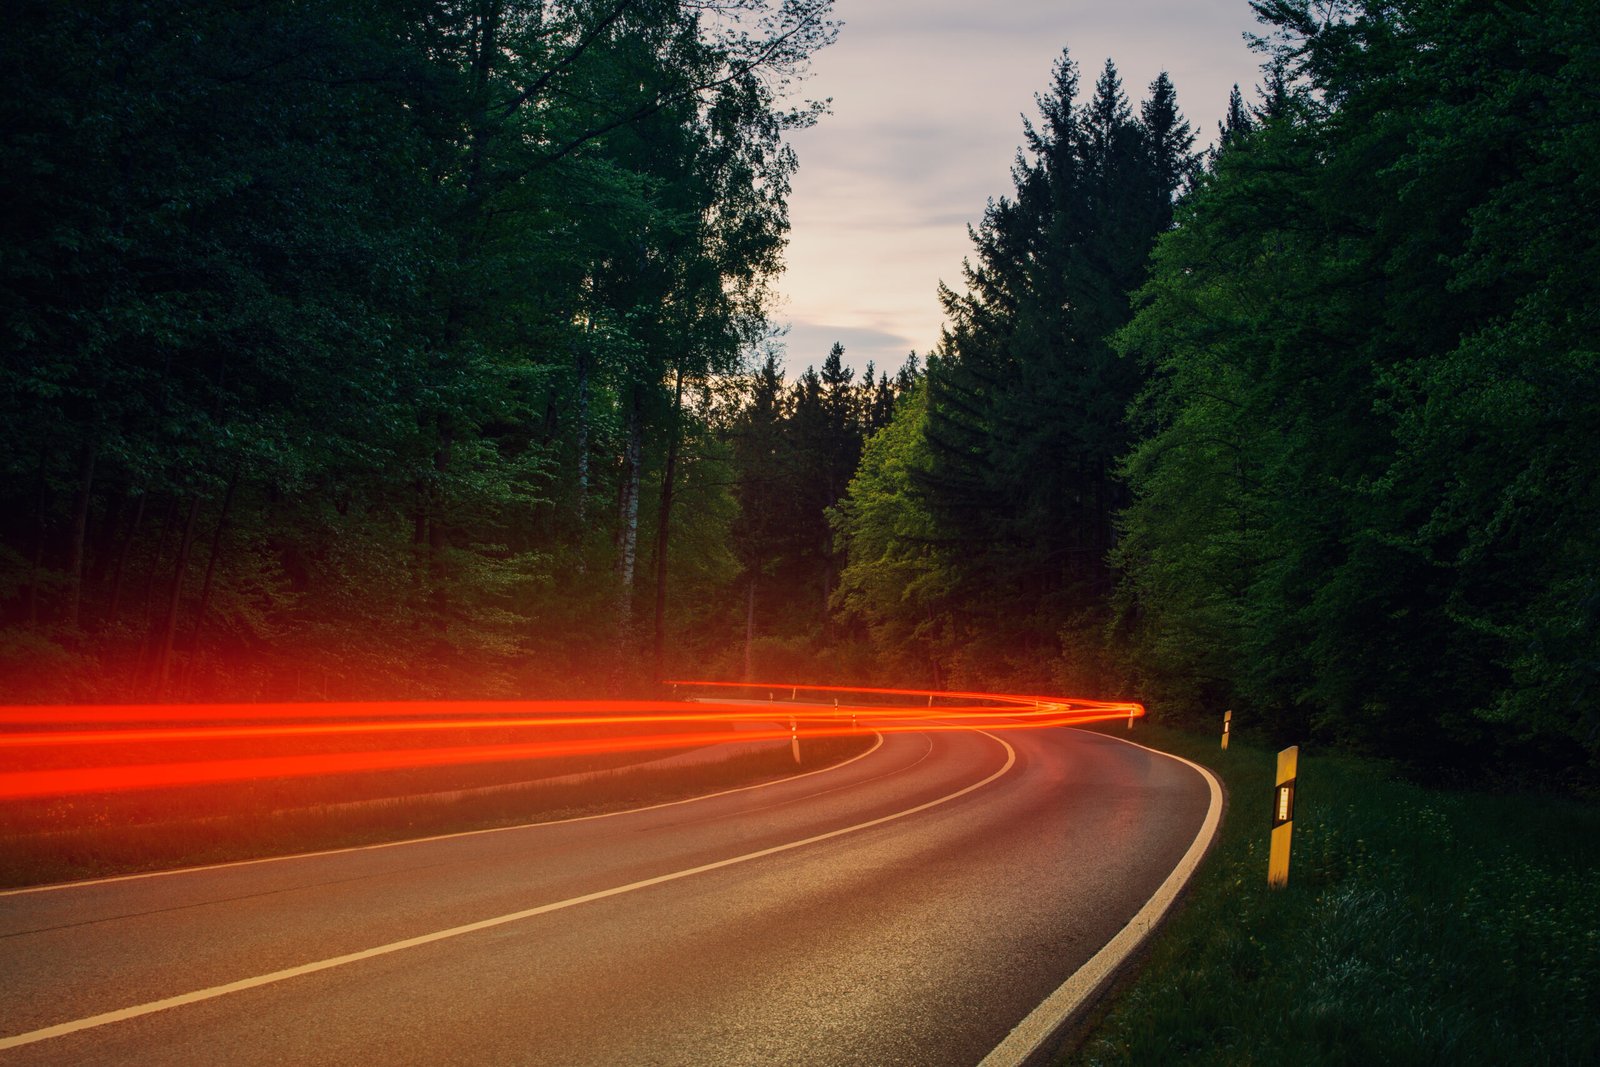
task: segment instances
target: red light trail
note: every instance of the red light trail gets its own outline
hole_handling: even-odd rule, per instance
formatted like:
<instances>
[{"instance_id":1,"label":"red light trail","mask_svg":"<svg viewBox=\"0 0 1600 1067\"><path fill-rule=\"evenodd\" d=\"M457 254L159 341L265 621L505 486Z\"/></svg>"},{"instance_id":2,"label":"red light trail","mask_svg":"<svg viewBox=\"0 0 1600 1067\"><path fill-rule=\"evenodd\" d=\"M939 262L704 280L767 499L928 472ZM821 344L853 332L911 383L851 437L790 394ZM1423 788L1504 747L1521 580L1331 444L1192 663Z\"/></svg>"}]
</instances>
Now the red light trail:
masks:
<instances>
[{"instance_id":1,"label":"red light trail","mask_svg":"<svg viewBox=\"0 0 1600 1067\"><path fill-rule=\"evenodd\" d=\"M0 792L0 800L45 799L183 786L699 748L723 743L789 740L792 718L807 738L855 734L854 718L866 719L876 732L1033 729L1133 718L1145 714L1141 704L1043 696L861 687L676 681L675 687L926 699L926 706L847 703L830 707L783 702L592 701L354 702L315 704L129 705L0 707ZM174 750L232 741L258 741L290 746L289 752L212 758L175 758ZM440 731L494 732L501 736L481 743L405 747ZM351 751L317 750L333 739L365 739L372 743ZM933 706L936 700L964 702Z\"/></svg>"}]
</instances>

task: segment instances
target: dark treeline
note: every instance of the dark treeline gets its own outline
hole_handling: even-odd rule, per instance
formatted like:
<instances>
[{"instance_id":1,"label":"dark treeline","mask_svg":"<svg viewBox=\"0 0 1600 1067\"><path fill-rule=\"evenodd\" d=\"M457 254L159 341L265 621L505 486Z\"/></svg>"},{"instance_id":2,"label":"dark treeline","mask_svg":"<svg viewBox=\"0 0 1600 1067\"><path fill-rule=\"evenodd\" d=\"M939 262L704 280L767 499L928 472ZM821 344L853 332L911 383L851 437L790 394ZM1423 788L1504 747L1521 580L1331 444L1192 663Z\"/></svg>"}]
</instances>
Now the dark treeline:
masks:
<instances>
[{"instance_id":1,"label":"dark treeline","mask_svg":"<svg viewBox=\"0 0 1600 1067\"><path fill-rule=\"evenodd\" d=\"M0 259L0 437L0 669L7 698L521 693L646 676L668 625L686 656L735 635L731 418L740 403L725 384L766 328L767 283L779 267L793 159L783 135L818 114L781 103L812 53L833 38L829 0L434 0L55 3L9 3L0 42L4 252Z\"/></svg>"},{"instance_id":2,"label":"dark treeline","mask_svg":"<svg viewBox=\"0 0 1600 1067\"><path fill-rule=\"evenodd\" d=\"M985 210L960 287L942 291L948 328L926 364L854 376L838 348L791 382L762 350L794 162L783 135L820 112L781 104L810 55L833 37L826 0L598 0L220 4L127 0L99 5L17 3L3 40L4 379L0 391L0 673L12 698L555 692L676 672L1138 694L1162 716L1208 722L1230 707L1241 726L1466 768L1509 753L1523 769L1590 768L1600 747L1600 363L1596 360L1600 14L1577 0L1256 1L1265 76L1252 101L1236 91L1212 149L1202 153L1165 74L1131 99L1109 61L1089 86L1063 54L1013 167L1014 190Z\"/></svg>"},{"instance_id":3,"label":"dark treeline","mask_svg":"<svg viewBox=\"0 0 1600 1067\"><path fill-rule=\"evenodd\" d=\"M1086 101L1077 103L1076 67L1063 58L1015 169L1015 196L992 203L974 237L964 293L945 295L950 325L922 388L866 450L863 466L834 516L851 550L838 603L918 677L1136 691L1165 716L1215 723L1227 707L1239 722L1285 739L1328 741L1439 766L1476 767L1508 754L1520 768L1592 769L1600 743L1600 359L1596 353L1600 123L1599 8L1579 2L1256 0L1266 76L1252 107L1236 92L1214 149L1199 161L1164 77L1135 113L1109 64Z\"/></svg>"},{"instance_id":4,"label":"dark treeline","mask_svg":"<svg viewBox=\"0 0 1600 1067\"><path fill-rule=\"evenodd\" d=\"M914 354L892 379L868 362L857 384L854 372L843 364L844 348L835 343L819 372L812 366L787 389L776 361L770 356L754 376L732 429L739 512L731 533L740 568L737 583L744 611L741 676L757 680L811 679L866 680L879 670L873 657L834 624L833 600L845 562L844 546L829 522L829 511L839 503L861 461L865 441L889 424L900 398L914 389L922 374Z\"/></svg>"},{"instance_id":5,"label":"dark treeline","mask_svg":"<svg viewBox=\"0 0 1600 1067\"><path fill-rule=\"evenodd\" d=\"M1127 293L1141 283L1154 240L1171 224L1174 197L1197 169L1193 133L1178 112L1174 87L1162 74L1135 115L1113 64L1107 62L1087 102L1079 103L1078 67L1064 54L1013 169L1015 196L992 202L972 235L976 253L965 268L965 292L941 291L949 324L922 391L900 413L901 426L870 448L849 500L834 514L851 554L838 603L847 617L866 627L900 667L941 686L949 679L1049 686L1062 684L1063 647L1084 653L1069 679L1074 688L1093 691L1111 680L1099 648L1114 582L1108 559L1116 515L1126 498L1115 467L1129 445L1123 414L1140 384L1138 369L1115 353L1107 340L1130 316Z\"/></svg>"}]
</instances>

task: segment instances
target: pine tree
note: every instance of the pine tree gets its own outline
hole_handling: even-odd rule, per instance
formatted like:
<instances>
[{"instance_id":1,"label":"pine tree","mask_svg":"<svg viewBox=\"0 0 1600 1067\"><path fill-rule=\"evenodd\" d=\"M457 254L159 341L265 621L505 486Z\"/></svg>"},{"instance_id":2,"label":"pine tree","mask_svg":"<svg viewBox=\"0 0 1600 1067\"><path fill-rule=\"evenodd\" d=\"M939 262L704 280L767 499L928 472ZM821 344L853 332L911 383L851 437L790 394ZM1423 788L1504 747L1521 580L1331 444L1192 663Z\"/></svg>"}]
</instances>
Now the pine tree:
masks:
<instances>
[{"instance_id":1,"label":"pine tree","mask_svg":"<svg viewBox=\"0 0 1600 1067\"><path fill-rule=\"evenodd\" d=\"M746 399L732 426L732 456L738 479L734 492L740 510L730 530L734 551L742 572L737 581L743 595L745 660L748 674L752 642L762 631L771 607L780 602L769 582L794 544L791 525L795 510L791 481L795 468L792 439L786 427L787 409L783 377L775 355L769 353L763 365L755 372Z\"/></svg>"},{"instance_id":2,"label":"pine tree","mask_svg":"<svg viewBox=\"0 0 1600 1067\"><path fill-rule=\"evenodd\" d=\"M1218 124L1218 139L1212 151L1214 157L1237 143L1250 133L1256 124L1249 109L1245 105L1237 82L1231 89L1225 116Z\"/></svg>"},{"instance_id":3,"label":"pine tree","mask_svg":"<svg viewBox=\"0 0 1600 1067\"><path fill-rule=\"evenodd\" d=\"M977 258L965 266L966 293L942 292L949 324L937 360L930 365L927 433L931 463L911 473L949 545L966 602L985 619L981 629L1017 653L1048 661L1061 627L1087 610L1103 614L1113 586L1107 555L1114 541L1114 515L1124 502L1113 468L1129 442L1122 414L1139 386L1139 368L1115 355L1105 339L1126 322L1154 240L1171 222L1172 202L1193 171L1192 135L1178 111L1169 79L1159 77L1136 119L1113 63L1105 63L1090 101L1078 105L1076 67L1065 53L1053 72L1051 92L1038 98L1040 120L1025 125L1026 150L1013 167L1015 198L992 202L973 238Z\"/></svg>"}]
</instances>

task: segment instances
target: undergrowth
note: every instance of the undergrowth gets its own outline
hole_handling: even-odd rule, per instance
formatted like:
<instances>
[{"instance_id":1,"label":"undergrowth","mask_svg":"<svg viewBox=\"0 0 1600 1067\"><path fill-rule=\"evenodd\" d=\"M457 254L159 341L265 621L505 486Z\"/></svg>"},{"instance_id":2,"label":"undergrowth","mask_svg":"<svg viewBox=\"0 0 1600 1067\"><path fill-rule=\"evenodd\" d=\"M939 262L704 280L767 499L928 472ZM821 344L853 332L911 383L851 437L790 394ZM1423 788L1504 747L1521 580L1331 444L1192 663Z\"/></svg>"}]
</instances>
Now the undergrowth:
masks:
<instances>
[{"instance_id":1,"label":"undergrowth","mask_svg":"<svg viewBox=\"0 0 1600 1067\"><path fill-rule=\"evenodd\" d=\"M1224 781L1230 802L1217 845L1200 869L1179 911L1161 931L1135 979L1116 997L1088 1038L1065 1062L1076 1064L1594 1064L1600 1057L1600 806L1563 798L1434 790L1403 780L1380 764L1301 749L1289 886L1273 892L1265 883L1275 753L1239 744L1222 753L1215 742L1149 726L1140 740L1212 767Z\"/></svg>"}]
</instances>

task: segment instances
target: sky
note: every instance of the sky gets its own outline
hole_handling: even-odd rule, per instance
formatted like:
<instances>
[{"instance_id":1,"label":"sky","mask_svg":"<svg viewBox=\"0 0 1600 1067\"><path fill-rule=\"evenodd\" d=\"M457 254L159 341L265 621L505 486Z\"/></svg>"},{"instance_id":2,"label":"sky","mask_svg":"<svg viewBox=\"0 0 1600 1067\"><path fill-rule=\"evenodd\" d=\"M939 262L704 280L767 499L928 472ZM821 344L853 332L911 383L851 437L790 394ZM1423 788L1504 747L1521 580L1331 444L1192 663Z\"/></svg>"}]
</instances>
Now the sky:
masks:
<instances>
[{"instance_id":1,"label":"sky","mask_svg":"<svg viewBox=\"0 0 1600 1067\"><path fill-rule=\"evenodd\" d=\"M987 199L1012 195L1010 167L1023 136L1022 116L1036 117L1035 95L1049 86L1053 64L1066 46L1080 68L1080 101L1089 95L1107 57L1115 62L1135 111L1157 73L1166 69L1176 88L1180 107L1204 146L1212 141L1234 83L1253 101L1260 63L1242 37L1257 26L1245 0L836 0L835 15L843 24L837 42L817 55L801 94L812 99L832 97L831 112L813 128L790 135L800 163L789 201L792 230L773 320L787 326L785 363L791 379L809 365L820 365L835 340L846 346L846 362L859 370L869 361L892 373L912 350L924 353L936 344L943 319L936 292L941 280L959 290L962 261L971 248L966 226L980 222Z\"/></svg>"}]
</instances>

